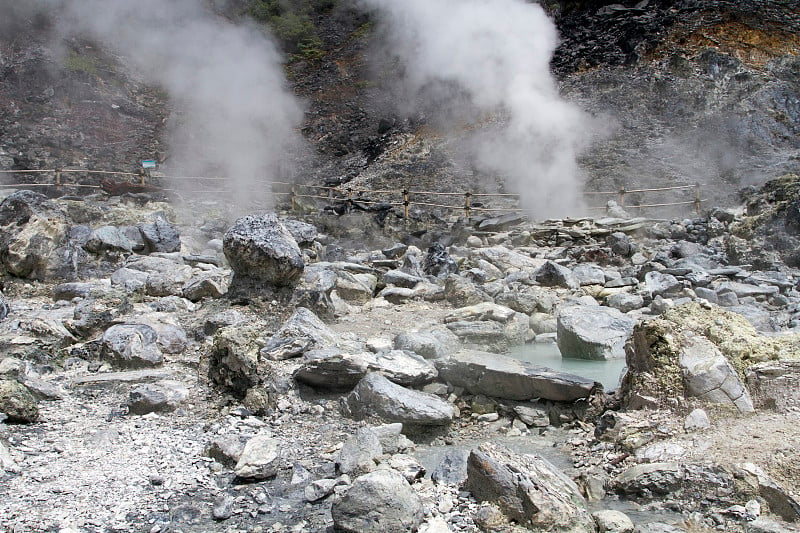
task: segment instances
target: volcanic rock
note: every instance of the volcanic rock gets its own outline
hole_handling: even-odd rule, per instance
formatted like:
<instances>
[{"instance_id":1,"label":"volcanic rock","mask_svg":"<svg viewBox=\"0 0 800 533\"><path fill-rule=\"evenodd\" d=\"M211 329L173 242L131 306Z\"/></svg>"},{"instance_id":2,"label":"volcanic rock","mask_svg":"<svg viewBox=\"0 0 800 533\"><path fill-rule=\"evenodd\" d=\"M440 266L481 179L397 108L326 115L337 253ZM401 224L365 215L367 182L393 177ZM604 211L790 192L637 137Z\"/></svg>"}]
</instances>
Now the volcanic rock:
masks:
<instances>
[{"instance_id":1,"label":"volcanic rock","mask_svg":"<svg viewBox=\"0 0 800 533\"><path fill-rule=\"evenodd\" d=\"M349 416L358 419L374 416L388 422L400 422L405 425L416 426L438 426L450 424L454 416L453 406L435 396L405 388L390 381L386 378L377 373L372 372L367 374L358 384L351 394L346 397L343 402L343 411Z\"/></svg>"},{"instance_id":2,"label":"volcanic rock","mask_svg":"<svg viewBox=\"0 0 800 533\"><path fill-rule=\"evenodd\" d=\"M413 491L404 477L394 470L377 470L357 478L344 496L333 504L331 510L335 531L345 533L404 533L417 530L424 520L424 508L419 496Z\"/></svg>"},{"instance_id":3,"label":"volcanic rock","mask_svg":"<svg viewBox=\"0 0 800 533\"><path fill-rule=\"evenodd\" d=\"M274 213L257 216L253 215L242 217L226 232L223 241L223 250L234 273L231 289L253 289L285 286L295 284L300 277L305 266L299 246L290 232L285 228Z\"/></svg>"},{"instance_id":4,"label":"volcanic rock","mask_svg":"<svg viewBox=\"0 0 800 533\"><path fill-rule=\"evenodd\" d=\"M486 443L470 453L467 464L467 478L465 486L478 501L488 501L496 504L508 518L530 529L566 533L595 533L595 524L587 509L585 501L574 482L543 458L532 454L519 455L497 445Z\"/></svg>"},{"instance_id":5,"label":"volcanic rock","mask_svg":"<svg viewBox=\"0 0 800 533\"><path fill-rule=\"evenodd\" d=\"M624 347L626 342L632 333L635 321L618 310L609 307L597 306L569 306L561 309L558 315L558 329L557 342L561 353L568 357L586 359L617 359L625 356Z\"/></svg>"}]
</instances>

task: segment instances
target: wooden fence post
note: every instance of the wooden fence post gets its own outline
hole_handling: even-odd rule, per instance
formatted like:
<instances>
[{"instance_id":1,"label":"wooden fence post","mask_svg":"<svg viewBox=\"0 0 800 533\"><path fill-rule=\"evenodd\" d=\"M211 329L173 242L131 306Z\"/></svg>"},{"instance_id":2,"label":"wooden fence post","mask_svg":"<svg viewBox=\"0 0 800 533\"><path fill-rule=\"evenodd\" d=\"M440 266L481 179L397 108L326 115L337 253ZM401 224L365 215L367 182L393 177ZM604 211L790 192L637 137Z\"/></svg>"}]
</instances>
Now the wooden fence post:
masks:
<instances>
[{"instance_id":1,"label":"wooden fence post","mask_svg":"<svg viewBox=\"0 0 800 533\"><path fill-rule=\"evenodd\" d=\"M618 194L618 204L621 208L625 206L625 200L626 190L625 186L623 186L619 189Z\"/></svg>"},{"instance_id":2,"label":"wooden fence post","mask_svg":"<svg viewBox=\"0 0 800 533\"><path fill-rule=\"evenodd\" d=\"M404 217L405 220L407 221L409 217L409 193L408 189L403 189L402 193L403 195Z\"/></svg>"},{"instance_id":3,"label":"wooden fence post","mask_svg":"<svg viewBox=\"0 0 800 533\"><path fill-rule=\"evenodd\" d=\"M140 184L144 186L146 183L146 172L144 168L140 168L139 170Z\"/></svg>"},{"instance_id":4,"label":"wooden fence post","mask_svg":"<svg viewBox=\"0 0 800 533\"><path fill-rule=\"evenodd\" d=\"M57 187L61 185L62 172L62 168L56 168L55 171L55 177L54 175L55 181L55 186L57 186Z\"/></svg>"},{"instance_id":5,"label":"wooden fence post","mask_svg":"<svg viewBox=\"0 0 800 533\"><path fill-rule=\"evenodd\" d=\"M469 221L471 214L471 192L467 191L465 194L465 216L467 221Z\"/></svg>"},{"instance_id":6,"label":"wooden fence post","mask_svg":"<svg viewBox=\"0 0 800 533\"><path fill-rule=\"evenodd\" d=\"M694 203L695 211L697 215L700 215L701 211L701 199L700 184L696 182L695 187L695 196Z\"/></svg>"},{"instance_id":7,"label":"wooden fence post","mask_svg":"<svg viewBox=\"0 0 800 533\"><path fill-rule=\"evenodd\" d=\"M296 197L296 190L295 186L291 186L290 190L290 194L291 210L294 211L296 210L295 195Z\"/></svg>"}]
</instances>

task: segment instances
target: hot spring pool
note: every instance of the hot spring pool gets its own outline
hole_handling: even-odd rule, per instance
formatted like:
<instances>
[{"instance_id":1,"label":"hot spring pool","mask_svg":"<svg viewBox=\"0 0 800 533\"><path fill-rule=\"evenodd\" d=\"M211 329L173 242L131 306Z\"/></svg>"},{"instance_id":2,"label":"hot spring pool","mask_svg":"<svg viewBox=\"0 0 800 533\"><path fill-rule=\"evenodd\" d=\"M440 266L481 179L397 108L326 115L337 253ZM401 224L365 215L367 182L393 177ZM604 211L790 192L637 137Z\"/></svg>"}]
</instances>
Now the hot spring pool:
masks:
<instances>
[{"instance_id":1,"label":"hot spring pool","mask_svg":"<svg viewBox=\"0 0 800 533\"><path fill-rule=\"evenodd\" d=\"M511 348L508 356L540 366L548 367L554 370L571 373L600 382L606 391L617 390L619 382L626 365L624 359L604 361L578 359L563 357L555 343L533 343Z\"/></svg>"}]
</instances>

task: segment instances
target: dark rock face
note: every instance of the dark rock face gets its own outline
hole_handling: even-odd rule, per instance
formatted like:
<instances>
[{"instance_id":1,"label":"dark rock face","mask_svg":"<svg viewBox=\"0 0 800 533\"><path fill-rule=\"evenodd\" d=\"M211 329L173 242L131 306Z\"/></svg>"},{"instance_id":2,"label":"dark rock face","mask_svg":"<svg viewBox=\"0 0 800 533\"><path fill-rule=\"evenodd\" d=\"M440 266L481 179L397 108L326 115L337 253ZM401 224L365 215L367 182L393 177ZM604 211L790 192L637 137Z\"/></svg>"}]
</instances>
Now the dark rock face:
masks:
<instances>
[{"instance_id":1,"label":"dark rock face","mask_svg":"<svg viewBox=\"0 0 800 533\"><path fill-rule=\"evenodd\" d=\"M423 270L425 274L440 278L445 278L451 274L457 274L459 270L458 265L447 252L443 245L437 242L432 245L428 250L423 263Z\"/></svg>"},{"instance_id":2,"label":"dark rock face","mask_svg":"<svg viewBox=\"0 0 800 533\"><path fill-rule=\"evenodd\" d=\"M234 272L231 291L237 291L269 287L280 287L294 284L300 278L305 266L299 246L292 235L282 224L274 213L257 216L246 216L238 220L226 233L223 239L223 250Z\"/></svg>"},{"instance_id":3,"label":"dark rock face","mask_svg":"<svg viewBox=\"0 0 800 533\"><path fill-rule=\"evenodd\" d=\"M175 252L180 251L181 246L180 235L178 228L161 216L156 216L152 223L140 224L139 229L150 252Z\"/></svg>"}]
</instances>

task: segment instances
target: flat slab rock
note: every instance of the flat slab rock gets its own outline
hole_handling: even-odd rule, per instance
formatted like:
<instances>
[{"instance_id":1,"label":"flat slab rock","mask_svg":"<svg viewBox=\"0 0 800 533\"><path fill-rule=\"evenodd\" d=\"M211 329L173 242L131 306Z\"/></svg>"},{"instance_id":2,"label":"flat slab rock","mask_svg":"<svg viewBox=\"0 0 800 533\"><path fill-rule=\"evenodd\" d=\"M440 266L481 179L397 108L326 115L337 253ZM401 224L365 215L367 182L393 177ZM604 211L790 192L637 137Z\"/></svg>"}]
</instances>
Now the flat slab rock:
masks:
<instances>
[{"instance_id":1,"label":"flat slab rock","mask_svg":"<svg viewBox=\"0 0 800 533\"><path fill-rule=\"evenodd\" d=\"M481 394L493 397L521 401L537 398L555 401L571 402L587 397L602 386L595 381L572 374L555 371L546 367L539 367L507 356L486 352L471 350L463 350L447 358L435 361L440 379L453 385L463 387L472 394Z\"/></svg>"}]
</instances>

